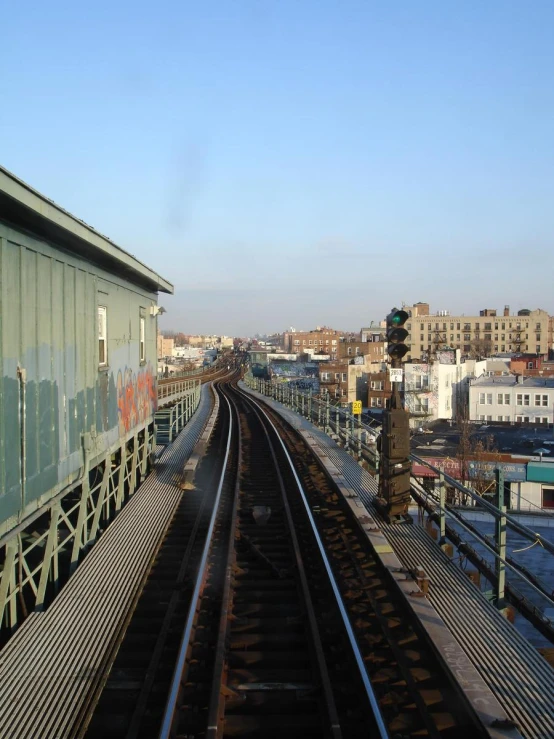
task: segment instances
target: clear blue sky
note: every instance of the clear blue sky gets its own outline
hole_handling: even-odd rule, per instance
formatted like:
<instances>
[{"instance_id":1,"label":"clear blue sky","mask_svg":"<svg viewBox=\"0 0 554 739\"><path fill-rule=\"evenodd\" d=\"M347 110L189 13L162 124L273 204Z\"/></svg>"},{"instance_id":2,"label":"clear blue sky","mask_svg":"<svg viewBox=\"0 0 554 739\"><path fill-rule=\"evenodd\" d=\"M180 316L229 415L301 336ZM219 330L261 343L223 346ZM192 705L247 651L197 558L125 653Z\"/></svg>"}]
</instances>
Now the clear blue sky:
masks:
<instances>
[{"instance_id":1,"label":"clear blue sky","mask_svg":"<svg viewBox=\"0 0 554 739\"><path fill-rule=\"evenodd\" d=\"M473 314L485 307L543 308L554 314L554 2L400 0L396 2L301 0L158 1L6 2L1 13L3 31L0 46L0 141L2 165L108 236L175 284L176 297L161 299L168 312L161 325L178 330L240 335L326 324L353 330L383 316L394 304L430 301L431 309ZM389 267L393 251L401 268Z\"/></svg>"}]
</instances>

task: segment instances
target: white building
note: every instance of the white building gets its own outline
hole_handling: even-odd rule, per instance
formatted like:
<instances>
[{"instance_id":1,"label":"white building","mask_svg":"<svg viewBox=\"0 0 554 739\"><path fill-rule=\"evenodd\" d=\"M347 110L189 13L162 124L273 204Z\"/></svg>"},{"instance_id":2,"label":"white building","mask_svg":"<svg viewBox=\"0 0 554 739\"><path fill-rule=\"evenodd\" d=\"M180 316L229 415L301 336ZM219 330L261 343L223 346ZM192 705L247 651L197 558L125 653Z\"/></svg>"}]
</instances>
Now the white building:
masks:
<instances>
[{"instance_id":1,"label":"white building","mask_svg":"<svg viewBox=\"0 0 554 739\"><path fill-rule=\"evenodd\" d=\"M460 350L439 352L435 361L431 363L407 363L403 364L404 374L404 406L410 413L410 426L416 426L436 420L447 420L455 418L458 408L467 402L468 373L469 365L460 362Z\"/></svg>"},{"instance_id":2,"label":"white building","mask_svg":"<svg viewBox=\"0 0 554 739\"><path fill-rule=\"evenodd\" d=\"M470 420L481 421L499 421L515 423L531 423L552 424L554 420L553 408L554 404L554 378L530 377L526 378L520 375L509 376L483 376L471 381L469 391L469 406Z\"/></svg>"},{"instance_id":3,"label":"white building","mask_svg":"<svg viewBox=\"0 0 554 739\"><path fill-rule=\"evenodd\" d=\"M188 346L174 347L173 352L173 356L177 358L182 358L192 360L198 360L202 358L203 354L203 350L198 347L193 347L186 345Z\"/></svg>"}]
</instances>

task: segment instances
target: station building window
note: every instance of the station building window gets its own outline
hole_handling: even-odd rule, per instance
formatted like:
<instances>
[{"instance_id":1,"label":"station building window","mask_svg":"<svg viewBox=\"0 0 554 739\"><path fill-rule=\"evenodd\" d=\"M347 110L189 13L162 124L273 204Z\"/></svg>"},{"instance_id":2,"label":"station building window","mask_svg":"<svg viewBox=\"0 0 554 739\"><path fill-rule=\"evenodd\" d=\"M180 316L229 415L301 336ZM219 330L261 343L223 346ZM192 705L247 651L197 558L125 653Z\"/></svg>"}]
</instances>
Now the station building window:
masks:
<instances>
[{"instance_id":1,"label":"station building window","mask_svg":"<svg viewBox=\"0 0 554 739\"><path fill-rule=\"evenodd\" d=\"M140 311L139 326L139 345L140 363L143 364L146 362L145 339L145 330L146 326L145 309L141 307Z\"/></svg>"},{"instance_id":2,"label":"station building window","mask_svg":"<svg viewBox=\"0 0 554 739\"><path fill-rule=\"evenodd\" d=\"M104 367L108 365L107 348L107 307L98 305L98 348L99 346L98 362L100 367Z\"/></svg>"}]
</instances>

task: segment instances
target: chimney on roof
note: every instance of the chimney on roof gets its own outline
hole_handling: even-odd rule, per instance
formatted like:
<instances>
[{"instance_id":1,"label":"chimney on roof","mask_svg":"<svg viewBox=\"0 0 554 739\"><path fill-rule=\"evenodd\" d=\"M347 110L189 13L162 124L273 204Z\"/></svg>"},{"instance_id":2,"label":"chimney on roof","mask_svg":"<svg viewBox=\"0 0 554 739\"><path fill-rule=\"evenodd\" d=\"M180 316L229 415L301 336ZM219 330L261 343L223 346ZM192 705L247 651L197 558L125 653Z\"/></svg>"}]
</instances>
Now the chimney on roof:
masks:
<instances>
[{"instance_id":1,"label":"chimney on roof","mask_svg":"<svg viewBox=\"0 0 554 739\"><path fill-rule=\"evenodd\" d=\"M505 305L504 310L504 317L506 317L510 315L509 310L509 305Z\"/></svg>"},{"instance_id":2,"label":"chimney on roof","mask_svg":"<svg viewBox=\"0 0 554 739\"><path fill-rule=\"evenodd\" d=\"M523 375L519 374L517 374L516 377L516 383L518 384L522 384L524 380L524 379Z\"/></svg>"}]
</instances>

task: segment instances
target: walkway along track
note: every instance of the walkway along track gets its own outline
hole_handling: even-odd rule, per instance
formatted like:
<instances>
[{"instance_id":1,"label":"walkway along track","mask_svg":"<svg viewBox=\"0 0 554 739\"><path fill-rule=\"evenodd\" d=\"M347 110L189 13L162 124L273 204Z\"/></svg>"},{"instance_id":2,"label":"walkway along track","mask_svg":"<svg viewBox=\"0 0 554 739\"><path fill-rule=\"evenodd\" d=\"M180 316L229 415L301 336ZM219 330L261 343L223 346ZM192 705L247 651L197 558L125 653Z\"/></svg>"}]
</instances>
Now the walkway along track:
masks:
<instances>
[{"instance_id":1,"label":"walkway along track","mask_svg":"<svg viewBox=\"0 0 554 739\"><path fill-rule=\"evenodd\" d=\"M219 413L203 459L199 466L195 489L184 491L179 505L153 562L127 627L126 632L93 714L85 717L75 736L109 738L113 737L155 737L159 728L182 634L182 625L189 609L197 574L211 519L219 479L222 473L229 428L229 418Z\"/></svg>"},{"instance_id":2,"label":"walkway along track","mask_svg":"<svg viewBox=\"0 0 554 739\"><path fill-rule=\"evenodd\" d=\"M221 385L220 415L209 447L197 470L193 489L185 491L177 514L157 556L87 732L86 737L155 737L184 737L271 736L312 737L417 737L515 736L484 729L449 672L444 669L393 582L372 553L347 504L304 443L280 418L272 418L280 430L272 430L269 415L235 388ZM283 439L295 459L298 475L291 466Z\"/></svg>"}]
</instances>

